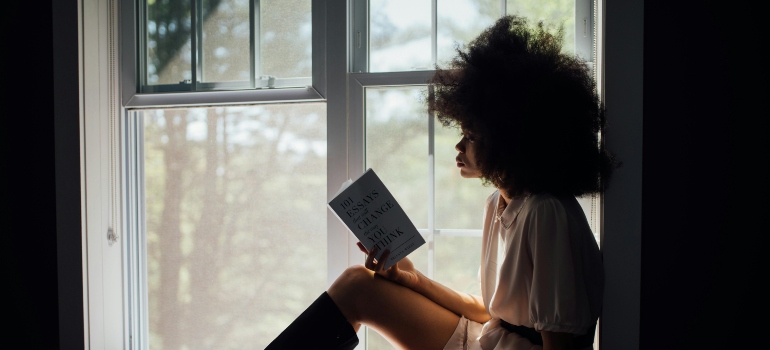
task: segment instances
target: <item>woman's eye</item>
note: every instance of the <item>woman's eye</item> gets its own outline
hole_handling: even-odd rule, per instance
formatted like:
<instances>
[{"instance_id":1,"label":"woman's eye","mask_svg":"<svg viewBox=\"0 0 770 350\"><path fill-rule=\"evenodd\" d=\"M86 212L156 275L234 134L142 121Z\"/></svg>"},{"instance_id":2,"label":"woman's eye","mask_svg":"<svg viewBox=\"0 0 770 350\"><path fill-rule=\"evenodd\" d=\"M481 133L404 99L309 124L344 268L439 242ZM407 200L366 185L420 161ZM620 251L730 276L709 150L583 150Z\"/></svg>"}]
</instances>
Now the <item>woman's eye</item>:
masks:
<instances>
[{"instance_id":1,"label":"woman's eye","mask_svg":"<svg viewBox=\"0 0 770 350\"><path fill-rule=\"evenodd\" d=\"M473 142L477 139L470 134L471 133L465 132L461 132L460 135L463 139L464 138L470 142Z\"/></svg>"}]
</instances>

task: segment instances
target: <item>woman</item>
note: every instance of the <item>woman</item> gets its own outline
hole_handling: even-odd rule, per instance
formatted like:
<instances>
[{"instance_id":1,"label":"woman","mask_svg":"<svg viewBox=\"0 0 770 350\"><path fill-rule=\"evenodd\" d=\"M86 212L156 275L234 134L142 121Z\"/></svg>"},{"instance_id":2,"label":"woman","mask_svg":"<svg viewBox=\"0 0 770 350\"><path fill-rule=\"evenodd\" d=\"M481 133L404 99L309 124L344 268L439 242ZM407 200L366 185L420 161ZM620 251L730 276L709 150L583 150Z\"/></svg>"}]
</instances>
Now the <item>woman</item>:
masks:
<instances>
[{"instance_id":1,"label":"woman","mask_svg":"<svg viewBox=\"0 0 770 350\"><path fill-rule=\"evenodd\" d=\"M484 217L481 270L482 296L457 292L423 276L406 257L387 271L359 242L359 248L368 255L365 265L348 268L321 296L270 345L268 349L322 348L349 349L359 343L355 333L363 323L376 330L397 347L411 349L584 349L591 348L596 323L601 311L603 276L601 255L586 218L575 197L600 192L613 166L611 155L599 149L597 137L604 121L604 112L596 93L595 84L585 63L578 58L560 53L562 32L550 33L540 24L531 28L523 18L508 16L499 20L461 51L446 70L439 69L430 82L436 89L429 106L445 127L460 127L463 136L456 146L460 175L466 178L480 178L497 189L487 200ZM388 251L379 261L387 261Z\"/></svg>"}]
</instances>

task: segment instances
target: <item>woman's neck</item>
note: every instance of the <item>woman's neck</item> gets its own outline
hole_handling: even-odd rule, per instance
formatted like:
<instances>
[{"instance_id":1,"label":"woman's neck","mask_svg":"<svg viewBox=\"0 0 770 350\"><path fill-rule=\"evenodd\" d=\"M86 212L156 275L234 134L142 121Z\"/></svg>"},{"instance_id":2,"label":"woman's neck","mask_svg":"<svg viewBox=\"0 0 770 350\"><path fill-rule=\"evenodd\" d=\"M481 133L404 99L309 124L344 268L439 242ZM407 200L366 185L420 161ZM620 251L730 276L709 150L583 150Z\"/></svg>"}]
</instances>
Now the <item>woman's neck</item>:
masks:
<instances>
[{"instance_id":1,"label":"woman's neck","mask_svg":"<svg viewBox=\"0 0 770 350\"><path fill-rule=\"evenodd\" d=\"M503 207L507 207L508 204L512 202L510 201L514 198L507 193L507 192L502 189L500 189L498 188L500 195L502 198L504 202L503 205ZM519 198L523 198L527 196L525 196L516 196Z\"/></svg>"},{"instance_id":2,"label":"woman's neck","mask_svg":"<svg viewBox=\"0 0 770 350\"><path fill-rule=\"evenodd\" d=\"M508 203L512 202L511 201L511 198L504 190L500 189L499 190L500 195L504 201L504 207L506 207Z\"/></svg>"}]
</instances>

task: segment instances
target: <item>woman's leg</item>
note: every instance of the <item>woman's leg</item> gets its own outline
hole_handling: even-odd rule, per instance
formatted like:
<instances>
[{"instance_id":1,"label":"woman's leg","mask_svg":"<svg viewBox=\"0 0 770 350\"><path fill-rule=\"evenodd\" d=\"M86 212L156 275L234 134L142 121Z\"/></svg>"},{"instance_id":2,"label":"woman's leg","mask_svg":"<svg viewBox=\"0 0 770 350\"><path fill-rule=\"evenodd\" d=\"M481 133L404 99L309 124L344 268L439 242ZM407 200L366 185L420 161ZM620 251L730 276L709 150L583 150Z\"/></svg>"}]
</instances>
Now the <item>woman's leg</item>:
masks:
<instances>
[{"instance_id":1,"label":"woman's leg","mask_svg":"<svg viewBox=\"0 0 770 350\"><path fill-rule=\"evenodd\" d=\"M396 346L407 349L442 349L453 333L459 321L459 316L412 290L382 278L363 266L354 266L347 269L329 288L328 294L357 332L362 323L373 328Z\"/></svg>"}]
</instances>

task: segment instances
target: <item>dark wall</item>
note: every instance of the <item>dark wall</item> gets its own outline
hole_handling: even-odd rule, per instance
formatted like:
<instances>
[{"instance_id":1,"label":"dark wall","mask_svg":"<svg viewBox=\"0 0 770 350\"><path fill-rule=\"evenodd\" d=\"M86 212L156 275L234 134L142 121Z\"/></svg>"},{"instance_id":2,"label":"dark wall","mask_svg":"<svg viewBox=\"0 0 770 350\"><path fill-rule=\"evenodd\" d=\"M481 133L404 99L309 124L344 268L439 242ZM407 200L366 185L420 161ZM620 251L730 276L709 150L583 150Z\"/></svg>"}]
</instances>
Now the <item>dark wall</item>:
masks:
<instances>
[{"instance_id":1,"label":"dark wall","mask_svg":"<svg viewBox=\"0 0 770 350\"><path fill-rule=\"evenodd\" d=\"M54 349L58 347L58 295L57 291L56 242L53 93L50 83L53 75L52 22L51 11L40 11L32 6L14 2L8 16L2 23L4 55L3 80L12 84L4 84L3 119L4 186L3 233L3 265L9 269L10 283L4 283L4 298L11 315L11 330L6 333L29 341L30 348L47 348ZM29 21L33 12L35 20Z\"/></svg>"},{"instance_id":2,"label":"dark wall","mask_svg":"<svg viewBox=\"0 0 770 350\"><path fill-rule=\"evenodd\" d=\"M57 253L59 344L61 349L83 349L85 344L83 333L84 322L83 309L83 282L81 209L79 99L78 82L79 72L77 48L78 38L77 0L52 0L53 75L55 156L55 176Z\"/></svg>"},{"instance_id":3,"label":"dark wall","mask_svg":"<svg viewBox=\"0 0 770 350\"><path fill-rule=\"evenodd\" d=\"M80 225L78 132L77 2L73 0L54 0L52 6L35 2L11 2L5 5L6 16L2 23L3 66L2 121L3 157L2 222L3 296L7 312L4 333L20 341L29 349L83 349L82 287L80 257ZM64 283L59 284L61 272Z\"/></svg>"},{"instance_id":4,"label":"dark wall","mask_svg":"<svg viewBox=\"0 0 770 350\"><path fill-rule=\"evenodd\" d=\"M763 59L756 51L758 33L751 9L736 3L720 1L693 2L645 1L644 29L643 209L641 318L640 343L642 349L696 349L739 348L752 340L747 334L758 304L750 282L752 274L768 275L756 269L768 264L752 265L767 225L759 226L759 218L766 212L767 204L761 193L767 193L767 160L765 135L767 111L758 112L759 101L767 100L759 85L766 77Z\"/></svg>"}]
</instances>

